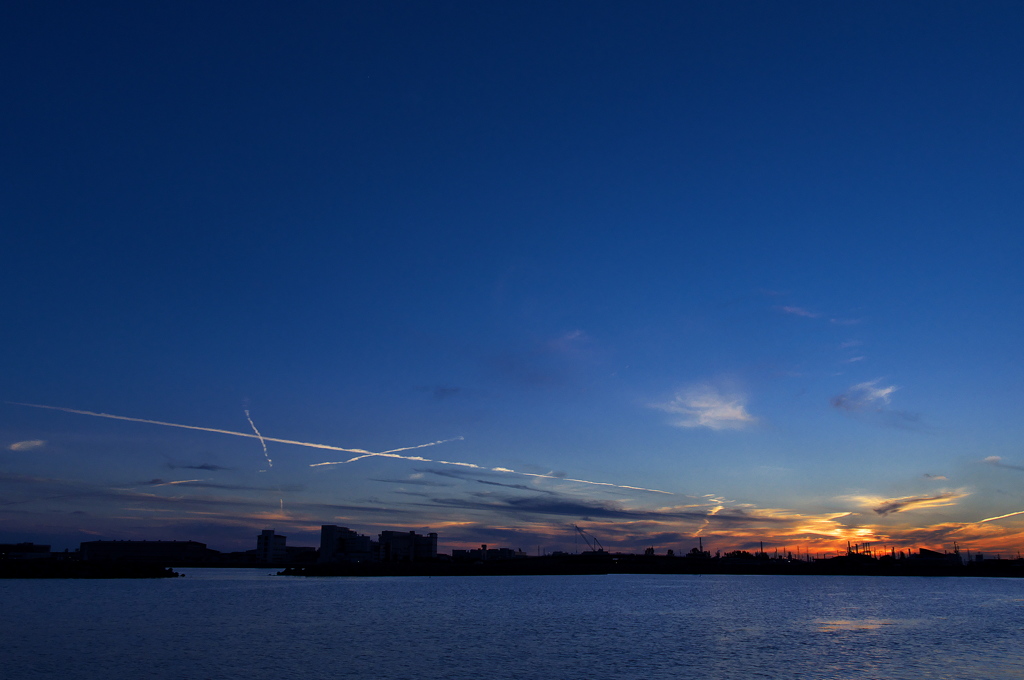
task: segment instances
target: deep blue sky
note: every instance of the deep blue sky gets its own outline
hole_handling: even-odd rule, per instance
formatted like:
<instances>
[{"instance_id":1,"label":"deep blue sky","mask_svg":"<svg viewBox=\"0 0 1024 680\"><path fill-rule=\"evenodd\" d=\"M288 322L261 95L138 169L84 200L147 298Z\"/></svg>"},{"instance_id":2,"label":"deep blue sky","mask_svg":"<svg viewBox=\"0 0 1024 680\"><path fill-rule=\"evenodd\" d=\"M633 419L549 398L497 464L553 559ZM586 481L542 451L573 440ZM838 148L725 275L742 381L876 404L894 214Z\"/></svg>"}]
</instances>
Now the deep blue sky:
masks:
<instances>
[{"instance_id":1,"label":"deep blue sky","mask_svg":"<svg viewBox=\"0 0 1024 680\"><path fill-rule=\"evenodd\" d=\"M0 540L44 540L73 547L84 538L195 538L216 548L247 547L268 526L310 545L323 522L371 533L395 527L439 531L443 547L484 542L525 548L569 546L575 521L613 547L688 549L697 534L724 549L768 542L844 547L846 541L1019 550L1024 515L977 523L1024 509L1021 196L1024 189L1024 7L1017 2L711 3L18 3L0 7L0 287L0 399L250 433L246 408L264 436L378 452L463 436L410 454L477 465L487 470L374 457L338 466L309 467L345 455L270 442L271 469L257 440L0 404ZM563 481L561 477L670 491L671 495Z\"/></svg>"}]
</instances>

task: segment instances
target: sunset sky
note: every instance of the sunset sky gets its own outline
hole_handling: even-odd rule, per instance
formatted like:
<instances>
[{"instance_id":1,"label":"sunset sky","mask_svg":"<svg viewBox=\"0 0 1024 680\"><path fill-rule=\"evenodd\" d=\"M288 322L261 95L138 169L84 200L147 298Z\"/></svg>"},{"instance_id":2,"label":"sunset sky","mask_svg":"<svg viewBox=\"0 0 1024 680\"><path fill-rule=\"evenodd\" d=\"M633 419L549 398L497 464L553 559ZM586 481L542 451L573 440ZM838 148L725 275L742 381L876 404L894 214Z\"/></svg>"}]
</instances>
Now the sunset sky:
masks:
<instances>
[{"instance_id":1,"label":"sunset sky","mask_svg":"<svg viewBox=\"0 0 1024 680\"><path fill-rule=\"evenodd\" d=\"M385 529L437 531L441 551L484 543L529 551L574 549L574 522L615 550L754 547L836 552L851 543L1015 554L1024 546L1024 5L1019 2L53 2L0 5L0 459L0 542L36 541L64 550L93 539L193 539L220 550L250 549L264 527L286 534L290 545L316 545L320 524L340 524L370 535Z\"/></svg>"}]
</instances>

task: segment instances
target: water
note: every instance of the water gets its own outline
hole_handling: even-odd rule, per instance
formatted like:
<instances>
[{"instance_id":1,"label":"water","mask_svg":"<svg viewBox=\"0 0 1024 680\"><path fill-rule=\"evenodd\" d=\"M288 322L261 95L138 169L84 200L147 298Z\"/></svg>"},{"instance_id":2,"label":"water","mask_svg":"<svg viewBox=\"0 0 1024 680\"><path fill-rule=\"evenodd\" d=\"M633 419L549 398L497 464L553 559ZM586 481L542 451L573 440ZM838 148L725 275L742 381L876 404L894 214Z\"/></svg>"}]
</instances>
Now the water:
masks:
<instances>
[{"instance_id":1,"label":"water","mask_svg":"<svg viewBox=\"0 0 1024 680\"><path fill-rule=\"evenodd\" d=\"M383 678L387 679L574 678L629 680L697 676L709 678L1024 678L1024 580L1002 579L799 576L656 575L403 578L295 578L271 576L263 570L185 570L187 578L156 580L0 580L0 668L6 678L62 678L120 680L147 678Z\"/></svg>"}]
</instances>

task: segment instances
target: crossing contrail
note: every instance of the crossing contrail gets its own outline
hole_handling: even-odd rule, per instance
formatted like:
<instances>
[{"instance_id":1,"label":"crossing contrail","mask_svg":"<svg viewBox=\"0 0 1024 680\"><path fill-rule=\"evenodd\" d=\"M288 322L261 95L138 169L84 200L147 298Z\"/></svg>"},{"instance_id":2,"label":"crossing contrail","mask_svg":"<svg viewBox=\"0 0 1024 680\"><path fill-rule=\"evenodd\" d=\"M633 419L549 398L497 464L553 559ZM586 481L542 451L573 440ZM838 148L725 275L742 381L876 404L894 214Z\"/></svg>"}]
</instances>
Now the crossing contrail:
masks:
<instances>
[{"instance_id":1,"label":"crossing contrail","mask_svg":"<svg viewBox=\"0 0 1024 680\"><path fill-rule=\"evenodd\" d=\"M15 402L3 402L10 405L14 405L53 410L96 417L200 431L216 433L277 443L327 450L358 454L362 457L373 456L386 456L395 452L432 446L452 440L445 440L416 446L404 447L382 452L373 452L361 449L339 447L330 445L269 437L264 437L259 435L222 429L182 424L103 413L53 406ZM458 440L464 439L457 436Z\"/></svg>"},{"instance_id":2,"label":"crossing contrail","mask_svg":"<svg viewBox=\"0 0 1024 680\"><path fill-rule=\"evenodd\" d=\"M264 438L256 427L251 417L248 409L245 409L244 412L247 419L255 434L258 438L262 446L265 457L268 463L268 467L273 468L273 463L269 456Z\"/></svg>"},{"instance_id":3,"label":"crossing contrail","mask_svg":"<svg viewBox=\"0 0 1024 680\"><path fill-rule=\"evenodd\" d=\"M145 419L53 406L16 402L3 402L12 405L17 405L118 420L215 433L254 439L264 442L270 442L356 454L358 455L343 461L332 461L310 464L309 467L316 467L347 464L369 457L381 457L462 467L472 469L579 483L584 484L671 495L676 495L672 492L642 487L570 478L553 475L521 472L505 467L489 467L470 463L426 458L421 456L400 455L399 452L431 447L450 442L464 440L463 436L379 452L314 443L261 436L253 425L254 434L228 430Z\"/></svg>"},{"instance_id":4,"label":"crossing contrail","mask_svg":"<svg viewBox=\"0 0 1024 680\"><path fill-rule=\"evenodd\" d=\"M473 464L447 463L444 461L433 461L417 456L405 456L397 455L397 452L429 447L454 441L462 441L465 437L460 436L419 445L395 449L378 453L364 452L359 455L344 461L333 461L311 464L310 467L314 467L344 464L351 463L369 457L374 456L394 458L424 462L438 462L446 464L454 464L475 467L480 467Z\"/></svg>"}]
</instances>

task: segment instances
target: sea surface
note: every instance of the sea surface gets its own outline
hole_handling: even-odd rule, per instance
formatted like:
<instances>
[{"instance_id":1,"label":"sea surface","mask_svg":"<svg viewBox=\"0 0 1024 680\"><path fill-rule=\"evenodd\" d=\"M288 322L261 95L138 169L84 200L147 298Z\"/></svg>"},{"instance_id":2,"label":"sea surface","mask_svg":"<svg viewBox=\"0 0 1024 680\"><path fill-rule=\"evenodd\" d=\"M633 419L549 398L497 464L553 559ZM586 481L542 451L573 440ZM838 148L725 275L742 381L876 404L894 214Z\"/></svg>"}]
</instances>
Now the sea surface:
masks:
<instances>
[{"instance_id":1,"label":"sea surface","mask_svg":"<svg viewBox=\"0 0 1024 680\"><path fill-rule=\"evenodd\" d=\"M342 578L281 577L262 569L184 569L185 578L146 580L0 580L0 673L6 678L72 678L76 680L350 678L412 679L571 678L630 680L670 678L889 678L1024 678L1024 579L815 576L658 575Z\"/></svg>"}]
</instances>

